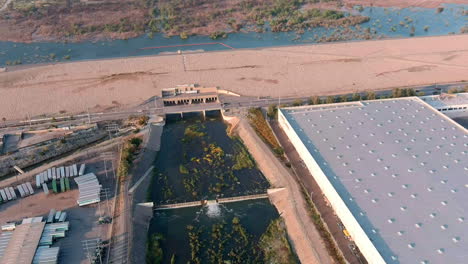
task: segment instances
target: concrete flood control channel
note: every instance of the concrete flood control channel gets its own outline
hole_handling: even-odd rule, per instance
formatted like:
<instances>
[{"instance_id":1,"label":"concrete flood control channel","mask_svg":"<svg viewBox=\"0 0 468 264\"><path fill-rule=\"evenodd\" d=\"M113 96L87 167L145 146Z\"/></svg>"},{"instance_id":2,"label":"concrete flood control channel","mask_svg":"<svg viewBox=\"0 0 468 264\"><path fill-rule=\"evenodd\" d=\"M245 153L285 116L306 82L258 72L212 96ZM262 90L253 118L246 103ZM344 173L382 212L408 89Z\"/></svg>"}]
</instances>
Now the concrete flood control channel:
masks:
<instances>
[{"instance_id":1,"label":"concrete flood control channel","mask_svg":"<svg viewBox=\"0 0 468 264\"><path fill-rule=\"evenodd\" d=\"M162 253L162 263L188 263L213 263L220 260L229 260L233 263L263 263L264 253L260 248L259 241L272 220L278 219L279 215L277 211L265 197L269 185L263 174L255 167L255 162L239 139L229 137L226 132L227 128L220 116L208 113L204 122L199 114L184 115L184 120L176 116L168 116L161 140L161 148L154 163L154 169L148 194L156 207L186 202L200 204L200 200L210 200L203 206L190 207L165 210L155 210L149 226L148 243L152 243L151 250L146 252L147 256L159 248ZM246 200L235 202L228 202L235 196Z\"/></svg>"}]
</instances>

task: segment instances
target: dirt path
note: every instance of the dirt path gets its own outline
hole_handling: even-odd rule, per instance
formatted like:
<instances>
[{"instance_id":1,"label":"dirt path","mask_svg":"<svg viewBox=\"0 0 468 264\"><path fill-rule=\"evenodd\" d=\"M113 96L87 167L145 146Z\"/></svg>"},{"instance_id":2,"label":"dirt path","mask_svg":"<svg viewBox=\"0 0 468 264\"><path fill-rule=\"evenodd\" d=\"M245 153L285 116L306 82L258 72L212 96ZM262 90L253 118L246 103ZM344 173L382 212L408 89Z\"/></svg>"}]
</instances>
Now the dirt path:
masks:
<instances>
[{"instance_id":1,"label":"dirt path","mask_svg":"<svg viewBox=\"0 0 468 264\"><path fill-rule=\"evenodd\" d=\"M291 174L277 159L266 145L256 134L247 121L242 119L238 124L236 129L238 134L242 139L256 161L259 168L274 187L284 187L284 189L269 194L270 199L284 219L287 227L288 235L299 258L302 263L312 264L319 263L324 264L333 263L323 243L321 238L309 216L307 209L298 185Z\"/></svg>"}]
</instances>

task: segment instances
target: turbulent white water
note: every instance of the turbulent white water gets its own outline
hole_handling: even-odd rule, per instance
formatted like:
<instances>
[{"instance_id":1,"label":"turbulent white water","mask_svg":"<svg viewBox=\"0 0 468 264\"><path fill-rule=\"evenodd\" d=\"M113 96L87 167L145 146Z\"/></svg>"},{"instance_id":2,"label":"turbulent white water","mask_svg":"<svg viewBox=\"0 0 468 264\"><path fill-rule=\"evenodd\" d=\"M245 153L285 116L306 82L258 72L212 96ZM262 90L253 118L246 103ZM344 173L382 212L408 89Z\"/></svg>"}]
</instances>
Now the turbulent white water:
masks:
<instances>
[{"instance_id":1,"label":"turbulent white water","mask_svg":"<svg viewBox=\"0 0 468 264\"><path fill-rule=\"evenodd\" d=\"M208 203L207 208L206 215L211 218L215 218L220 217L222 213L220 204L219 204L215 202L213 203Z\"/></svg>"}]
</instances>

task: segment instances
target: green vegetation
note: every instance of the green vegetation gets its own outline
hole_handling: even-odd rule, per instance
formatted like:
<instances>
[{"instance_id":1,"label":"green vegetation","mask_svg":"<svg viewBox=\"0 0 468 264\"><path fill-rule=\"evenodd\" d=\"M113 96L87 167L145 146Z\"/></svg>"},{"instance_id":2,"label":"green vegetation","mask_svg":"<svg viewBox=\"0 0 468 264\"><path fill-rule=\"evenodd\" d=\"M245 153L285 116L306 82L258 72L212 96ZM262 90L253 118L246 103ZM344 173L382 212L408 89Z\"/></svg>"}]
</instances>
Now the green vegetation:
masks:
<instances>
[{"instance_id":1,"label":"green vegetation","mask_svg":"<svg viewBox=\"0 0 468 264\"><path fill-rule=\"evenodd\" d=\"M309 99L308 104L310 105L314 105L321 104L321 100L319 96L313 96Z\"/></svg>"},{"instance_id":2,"label":"green vegetation","mask_svg":"<svg viewBox=\"0 0 468 264\"><path fill-rule=\"evenodd\" d=\"M163 251L161 247L161 244L164 239L163 235L159 234L152 234L148 239L147 244L146 259L146 263L149 264L159 264L163 262Z\"/></svg>"},{"instance_id":3,"label":"green vegetation","mask_svg":"<svg viewBox=\"0 0 468 264\"><path fill-rule=\"evenodd\" d=\"M450 94L454 94L459 93L468 92L468 85L467 85L463 88L459 88L453 87L448 90L449 95Z\"/></svg>"},{"instance_id":4,"label":"green vegetation","mask_svg":"<svg viewBox=\"0 0 468 264\"><path fill-rule=\"evenodd\" d=\"M287 235L285 224L283 219L280 216L278 219L272 220L265 233L261 237L259 243L259 247L263 250L264 254L264 263L275 264L291 264L298 263L297 259L294 255L288 240Z\"/></svg>"},{"instance_id":5,"label":"green vegetation","mask_svg":"<svg viewBox=\"0 0 468 264\"><path fill-rule=\"evenodd\" d=\"M230 2L225 0L205 1L203 5L196 1L166 0L144 0L146 8L150 10L147 27L150 31L157 32L161 31L170 36L177 35L185 37L182 33L194 33L206 30L208 25L215 25L212 32L203 32L213 39L225 38L228 34L222 30L230 28L230 32L237 32L242 28L249 30L263 31L266 21L273 32L292 31L300 32L312 27L322 26L327 27L350 26L369 21L369 17L359 16L346 16L344 12L332 10L308 9L303 9L303 5L313 0L267 0L263 1L251 0L246 0L238 2Z\"/></svg>"},{"instance_id":6,"label":"green vegetation","mask_svg":"<svg viewBox=\"0 0 468 264\"><path fill-rule=\"evenodd\" d=\"M269 105L267 112L267 116L271 119L276 119L277 117L277 110L278 110L276 105L274 104L270 104L272 105Z\"/></svg>"},{"instance_id":7,"label":"green vegetation","mask_svg":"<svg viewBox=\"0 0 468 264\"><path fill-rule=\"evenodd\" d=\"M200 230L196 230L194 226L191 225L187 226L187 227L189 239L189 243L191 251L191 261L196 264L201 264L201 260L199 256L200 254L200 249L202 245L201 246L200 237L199 239L201 232Z\"/></svg>"},{"instance_id":8,"label":"green vegetation","mask_svg":"<svg viewBox=\"0 0 468 264\"><path fill-rule=\"evenodd\" d=\"M241 145L237 144L235 147L235 155L234 157L235 163L232 167L233 170L250 169L254 168L255 167L255 163L254 161L246 149Z\"/></svg>"},{"instance_id":9,"label":"green vegetation","mask_svg":"<svg viewBox=\"0 0 468 264\"><path fill-rule=\"evenodd\" d=\"M225 32L221 31L216 31L212 33L211 32L210 37L211 39L215 40L223 38L226 38L227 36L227 34Z\"/></svg>"},{"instance_id":10,"label":"green vegetation","mask_svg":"<svg viewBox=\"0 0 468 264\"><path fill-rule=\"evenodd\" d=\"M274 152L277 156L283 156L284 151L283 150L273 133L270 127L264 117L262 112L260 108L250 108L248 116L250 123L256 132L265 143L270 146L270 147Z\"/></svg>"},{"instance_id":11,"label":"green vegetation","mask_svg":"<svg viewBox=\"0 0 468 264\"><path fill-rule=\"evenodd\" d=\"M179 167L179 172L182 174L189 174L189 172L187 168L182 164L180 164Z\"/></svg>"},{"instance_id":12,"label":"green vegetation","mask_svg":"<svg viewBox=\"0 0 468 264\"><path fill-rule=\"evenodd\" d=\"M193 124L186 128L184 134L184 138L181 140L184 142L191 142L193 139L206 136L206 133L202 132L199 131L200 127L199 128L198 124Z\"/></svg>"},{"instance_id":13,"label":"green vegetation","mask_svg":"<svg viewBox=\"0 0 468 264\"><path fill-rule=\"evenodd\" d=\"M136 152L137 152L142 141L141 138L138 138L135 137L128 139L123 145L121 152L121 157L119 162L118 173L117 171L118 176L121 181L125 179L128 174L135 156Z\"/></svg>"},{"instance_id":14,"label":"green vegetation","mask_svg":"<svg viewBox=\"0 0 468 264\"><path fill-rule=\"evenodd\" d=\"M299 106L303 105L303 101L299 99L297 99L293 101L292 105L295 106Z\"/></svg>"}]
</instances>

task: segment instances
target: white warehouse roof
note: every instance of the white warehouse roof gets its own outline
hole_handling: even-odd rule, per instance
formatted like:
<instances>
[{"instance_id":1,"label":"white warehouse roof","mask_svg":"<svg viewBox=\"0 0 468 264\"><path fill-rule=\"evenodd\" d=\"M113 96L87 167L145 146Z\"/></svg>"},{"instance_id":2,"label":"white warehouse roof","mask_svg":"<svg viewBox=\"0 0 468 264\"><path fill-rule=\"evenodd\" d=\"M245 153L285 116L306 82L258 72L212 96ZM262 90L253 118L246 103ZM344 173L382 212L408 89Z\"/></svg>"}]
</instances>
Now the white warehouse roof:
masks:
<instances>
[{"instance_id":1,"label":"white warehouse roof","mask_svg":"<svg viewBox=\"0 0 468 264\"><path fill-rule=\"evenodd\" d=\"M468 253L468 131L417 97L288 108L281 109L281 112L324 173L375 247L387 263L467 263Z\"/></svg>"}]
</instances>

